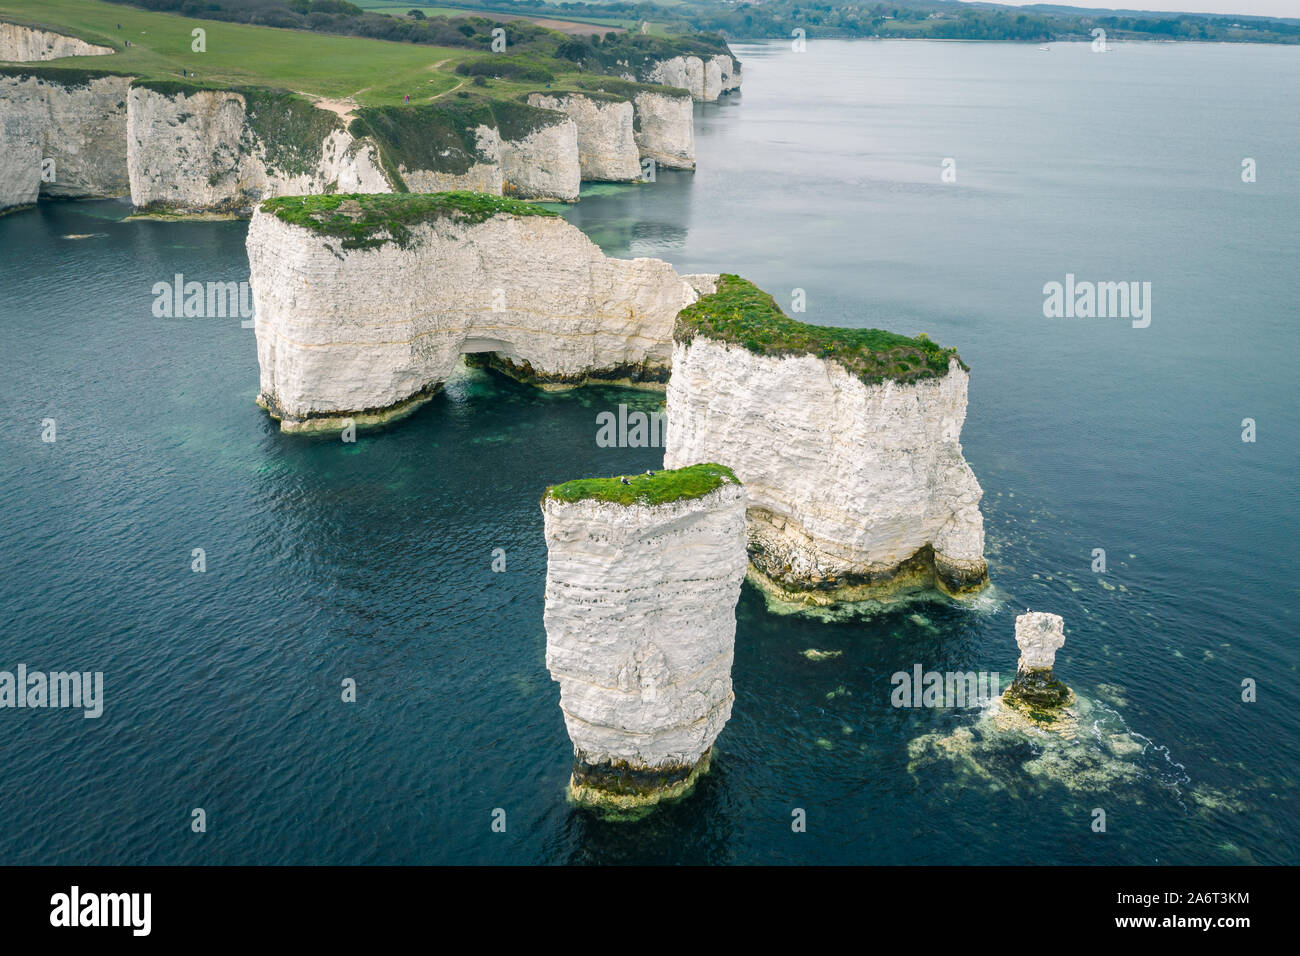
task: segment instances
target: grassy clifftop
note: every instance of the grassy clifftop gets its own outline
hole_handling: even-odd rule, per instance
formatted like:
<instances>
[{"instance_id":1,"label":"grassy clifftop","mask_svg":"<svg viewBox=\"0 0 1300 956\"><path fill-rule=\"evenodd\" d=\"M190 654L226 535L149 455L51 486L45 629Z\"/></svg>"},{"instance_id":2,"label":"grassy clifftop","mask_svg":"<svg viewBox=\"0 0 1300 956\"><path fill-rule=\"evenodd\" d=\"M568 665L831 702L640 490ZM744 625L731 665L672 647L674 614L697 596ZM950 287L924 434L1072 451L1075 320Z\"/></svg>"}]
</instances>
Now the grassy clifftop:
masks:
<instances>
[{"instance_id":1,"label":"grassy clifftop","mask_svg":"<svg viewBox=\"0 0 1300 956\"><path fill-rule=\"evenodd\" d=\"M678 314L674 332L675 342L690 342L697 334L719 341L739 345L756 354L777 356L812 355L834 361L867 384L877 384L885 380L908 382L947 374L950 357L960 360L955 349L944 349L923 334L914 338L881 330L815 326L789 319L771 297L746 279L725 273L719 279L716 293L704 296Z\"/></svg>"},{"instance_id":2,"label":"grassy clifftop","mask_svg":"<svg viewBox=\"0 0 1300 956\"><path fill-rule=\"evenodd\" d=\"M500 213L518 216L557 217L556 213L533 204L483 193L451 191L431 194L394 193L390 194L338 194L276 197L262 201L261 209L285 222L309 229L322 235L340 238L345 249L372 248L392 242L405 247L411 239L411 228L418 224L443 219L474 223L482 222Z\"/></svg>"},{"instance_id":3,"label":"grassy clifftop","mask_svg":"<svg viewBox=\"0 0 1300 956\"><path fill-rule=\"evenodd\" d=\"M545 498L570 503L586 500L594 500L627 506L636 504L653 506L702 497L727 484L741 484L731 469L714 463L704 463L673 470L666 470L645 474L605 478L578 479L546 488Z\"/></svg>"}]
</instances>

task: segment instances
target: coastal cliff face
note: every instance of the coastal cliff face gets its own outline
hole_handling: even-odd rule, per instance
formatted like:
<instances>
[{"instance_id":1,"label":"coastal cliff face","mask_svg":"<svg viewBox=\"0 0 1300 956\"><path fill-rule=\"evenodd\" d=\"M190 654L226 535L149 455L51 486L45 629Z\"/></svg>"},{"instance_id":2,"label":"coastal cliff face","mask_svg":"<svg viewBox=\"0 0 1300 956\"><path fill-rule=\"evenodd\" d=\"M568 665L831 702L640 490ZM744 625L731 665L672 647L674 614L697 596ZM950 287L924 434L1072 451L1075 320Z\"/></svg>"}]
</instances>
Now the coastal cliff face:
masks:
<instances>
[{"instance_id":1,"label":"coastal cliff face","mask_svg":"<svg viewBox=\"0 0 1300 956\"><path fill-rule=\"evenodd\" d=\"M62 80L53 75L19 70L0 74L0 209L31 205L41 195L65 198L97 198L123 196L130 190L126 175L127 94L131 79L108 75Z\"/></svg>"},{"instance_id":2,"label":"coastal cliff face","mask_svg":"<svg viewBox=\"0 0 1300 956\"><path fill-rule=\"evenodd\" d=\"M726 461L748 488L751 577L779 600L811 605L893 597L897 593L938 587L953 595L977 590L987 582L979 485L964 459L959 441L966 412L968 374L953 355L944 371L909 381L886 379L870 385L839 362L795 348L764 355L735 342L721 341L679 321L667 398L666 468L702 461ZM793 328L816 329L785 320Z\"/></svg>"},{"instance_id":3,"label":"coastal cliff face","mask_svg":"<svg viewBox=\"0 0 1300 956\"><path fill-rule=\"evenodd\" d=\"M451 172L438 169L398 167L402 178L410 191L424 193L463 190L501 195L503 190L503 179L501 159L502 145L498 131L492 127L481 125L472 130L475 140L474 159L461 171Z\"/></svg>"},{"instance_id":4,"label":"coastal cliff face","mask_svg":"<svg viewBox=\"0 0 1300 956\"><path fill-rule=\"evenodd\" d=\"M693 125L693 102L690 95L662 92L639 92L634 96L635 122L634 137L641 156L653 159L658 165L668 168L693 170L695 166L695 147Z\"/></svg>"},{"instance_id":5,"label":"coastal cliff face","mask_svg":"<svg viewBox=\"0 0 1300 956\"><path fill-rule=\"evenodd\" d=\"M490 361L501 370L544 387L568 387L593 382L653 384L667 379L673 323L678 310L698 298L694 288L659 259L609 259L577 227L525 204L476 194L301 197L273 200L290 219L324 201L333 205L320 216L355 216L360 225L342 237L286 221L264 207L255 212L247 238L262 390L259 399L287 431L338 430L347 418L364 425L395 418L417 406L448 378L461 354L491 353ZM518 211L488 215L460 213L457 206ZM411 209L434 208L415 222Z\"/></svg>"},{"instance_id":6,"label":"coastal cliff face","mask_svg":"<svg viewBox=\"0 0 1300 956\"><path fill-rule=\"evenodd\" d=\"M390 192L392 188L378 163L373 144L353 138L334 115L286 95L185 88L158 89L138 84L130 89L127 113L127 167L133 204L140 211L247 214L256 202L269 196L346 190L352 192Z\"/></svg>"},{"instance_id":7,"label":"coastal cliff face","mask_svg":"<svg viewBox=\"0 0 1300 956\"><path fill-rule=\"evenodd\" d=\"M680 479L672 472L632 477L625 490L631 501L604 500L587 489L620 479L575 482L549 489L542 503L548 555L544 619L547 636L547 668L560 686L561 706L575 758L569 793L580 803L626 811L685 794L707 767L711 748L730 715L733 699L731 676L735 630L735 608L745 571L745 497L729 470L707 465L690 471L714 471L721 483L703 495L655 503L654 485Z\"/></svg>"},{"instance_id":8,"label":"coastal cliff face","mask_svg":"<svg viewBox=\"0 0 1300 956\"><path fill-rule=\"evenodd\" d=\"M566 93L554 95L535 93L530 95L528 101L531 106L563 112L574 121L581 177L582 181L634 181L640 178L640 155L634 132L634 108L632 102L590 94Z\"/></svg>"},{"instance_id":9,"label":"coastal cliff face","mask_svg":"<svg viewBox=\"0 0 1300 956\"><path fill-rule=\"evenodd\" d=\"M723 53L710 56L678 56L653 63L644 76L645 81L687 89L695 100L715 103L721 95L739 89L742 80L740 65L730 56Z\"/></svg>"},{"instance_id":10,"label":"coastal cliff face","mask_svg":"<svg viewBox=\"0 0 1300 956\"><path fill-rule=\"evenodd\" d=\"M576 123L565 113L545 111L550 116L535 121L523 130L501 129L501 154L502 194L518 198L545 201L572 202L578 199L582 177Z\"/></svg>"},{"instance_id":11,"label":"coastal cliff face","mask_svg":"<svg viewBox=\"0 0 1300 956\"><path fill-rule=\"evenodd\" d=\"M43 61L72 56L108 55L116 52L110 47L91 44L77 38L9 23L0 22L0 61L19 62Z\"/></svg>"}]
</instances>

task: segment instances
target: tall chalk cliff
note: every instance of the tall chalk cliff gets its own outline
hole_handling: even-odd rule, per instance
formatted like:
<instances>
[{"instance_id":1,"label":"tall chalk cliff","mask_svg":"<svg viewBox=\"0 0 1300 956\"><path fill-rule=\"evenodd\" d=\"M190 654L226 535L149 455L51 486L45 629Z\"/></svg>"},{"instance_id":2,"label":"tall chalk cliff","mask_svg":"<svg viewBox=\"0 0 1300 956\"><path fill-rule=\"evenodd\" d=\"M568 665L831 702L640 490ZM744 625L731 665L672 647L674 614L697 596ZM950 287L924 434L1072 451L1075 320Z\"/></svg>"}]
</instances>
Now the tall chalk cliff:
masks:
<instances>
[{"instance_id":1,"label":"tall chalk cliff","mask_svg":"<svg viewBox=\"0 0 1300 956\"><path fill-rule=\"evenodd\" d=\"M65 198L98 198L124 196L129 190L126 169L127 137L127 96L131 78L86 71L71 73L39 67L0 67L0 210L33 204L40 195Z\"/></svg>"},{"instance_id":2,"label":"tall chalk cliff","mask_svg":"<svg viewBox=\"0 0 1300 956\"><path fill-rule=\"evenodd\" d=\"M111 47L92 44L77 38L0 21L0 61L19 62L43 61L72 56L88 56L107 55L115 52Z\"/></svg>"},{"instance_id":3,"label":"tall chalk cliff","mask_svg":"<svg viewBox=\"0 0 1300 956\"><path fill-rule=\"evenodd\" d=\"M703 297L679 317L667 398L666 468L706 461L727 462L747 487L751 577L768 592L782 600L814 605L875 598L936 586L951 594L969 593L987 583L979 485L961 453L960 434L966 411L968 374L957 357L927 341L871 331L826 329L791 321L759 290L735 276L723 276L715 294Z\"/></svg>"},{"instance_id":4,"label":"tall chalk cliff","mask_svg":"<svg viewBox=\"0 0 1300 956\"><path fill-rule=\"evenodd\" d=\"M582 181L635 181L641 177L640 156L634 132L634 108L632 103L607 94L565 92L553 94L532 93L527 100L531 106L563 112L574 121L581 177Z\"/></svg>"},{"instance_id":5,"label":"tall chalk cliff","mask_svg":"<svg viewBox=\"0 0 1300 956\"><path fill-rule=\"evenodd\" d=\"M731 676L736 622L735 609L745 568L745 494L729 470L710 463L690 469L618 479L581 480L549 488L542 502L548 557L544 613L548 670L560 686L561 706L575 757L569 792L577 802L617 811L631 811L686 794L708 765L711 748L730 715L733 699Z\"/></svg>"},{"instance_id":6,"label":"tall chalk cliff","mask_svg":"<svg viewBox=\"0 0 1300 956\"><path fill-rule=\"evenodd\" d=\"M465 190L535 200L576 201L582 177L577 125L566 113L554 109L536 108L519 102L472 100L398 107L369 107L360 109L349 130L354 137L376 143L381 161L393 185L414 192Z\"/></svg>"},{"instance_id":7,"label":"tall chalk cliff","mask_svg":"<svg viewBox=\"0 0 1300 956\"><path fill-rule=\"evenodd\" d=\"M287 431L339 429L347 417L362 425L394 418L423 401L447 379L461 354L488 353L498 369L547 387L567 387L591 382L660 383L667 378L676 313L698 297L694 287L660 259L610 259L576 227L529 204L480 194L451 193L434 195L286 197L264 203L254 215L247 240L255 307L262 402Z\"/></svg>"},{"instance_id":8,"label":"tall chalk cliff","mask_svg":"<svg viewBox=\"0 0 1300 956\"><path fill-rule=\"evenodd\" d=\"M316 108L299 97L276 92L211 90L174 83L138 84L130 88L127 117L127 163L132 200L137 210L182 213L248 213L260 199L276 195L333 192L389 192L392 188L380 167L373 143L354 139L336 115Z\"/></svg>"},{"instance_id":9,"label":"tall chalk cliff","mask_svg":"<svg viewBox=\"0 0 1300 956\"><path fill-rule=\"evenodd\" d=\"M503 116L498 129L501 136L501 161L504 195L524 199L569 202L578 200L582 175L576 122L565 113L521 106L532 114Z\"/></svg>"},{"instance_id":10,"label":"tall chalk cliff","mask_svg":"<svg viewBox=\"0 0 1300 956\"><path fill-rule=\"evenodd\" d=\"M695 145L693 127L693 102L689 93L672 91L644 91L635 94L634 105L636 110L634 136L641 156L651 158L660 166L677 169L695 169Z\"/></svg>"}]
</instances>

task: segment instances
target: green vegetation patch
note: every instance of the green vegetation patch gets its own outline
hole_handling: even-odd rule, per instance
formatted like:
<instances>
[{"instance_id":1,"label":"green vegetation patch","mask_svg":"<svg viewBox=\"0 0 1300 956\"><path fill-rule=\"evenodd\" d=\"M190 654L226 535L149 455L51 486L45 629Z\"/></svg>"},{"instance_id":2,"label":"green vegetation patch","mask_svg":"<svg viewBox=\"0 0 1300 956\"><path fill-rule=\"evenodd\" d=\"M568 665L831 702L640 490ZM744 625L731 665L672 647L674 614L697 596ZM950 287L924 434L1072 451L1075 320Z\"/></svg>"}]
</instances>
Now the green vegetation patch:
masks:
<instances>
[{"instance_id":1,"label":"green vegetation patch","mask_svg":"<svg viewBox=\"0 0 1300 956\"><path fill-rule=\"evenodd\" d=\"M181 96L189 97L206 92L238 94L245 100L247 135L239 147L246 153L259 143L267 166L289 176L309 174L315 171L322 158L325 139L332 133L343 128L342 120L334 113L316 108L309 100L290 91L240 86L203 85L179 80L146 78L133 82L134 87L145 89L170 98Z\"/></svg>"},{"instance_id":2,"label":"green vegetation patch","mask_svg":"<svg viewBox=\"0 0 1300 956\"><path fill-rule=\"evenodd\" d=\"M539 57L494 54L460 62L455 68L456 73L463 76L479 76L510 79L533 83L543 83L552 82L555 78L554 72L543 65L543 59Z\"/></svg>"},{"instance_id":3,"label":"green vegetation patch","mask_svg":"<svg viewBox=\"0 0 1300 956\"><path fill-rule=\"evenodd\" d=\"M536 89L520 95L520 100L526 102L532 96L536 95L560 98L574 96L581 96L598 103L618 103L629 102L628 98L624 96L599 90L594 90L574 88L557 88L553 89Z\"/></svg>"},{"instance_id":4,"label":"green vegetation patch","mask_svg":"<svg viewBox=\"0 0 1300 956\"><path fill-rule=\"evenodd\" d=\"M602 478L579 479L548 487L544 497L569 503L587 500L603 501L626 506L636 504L655 506L682 500L701 498L726 484L741 484L730 468L714 463L703 463L674 470L665 470L647 474Z\"/></svg>"},{"instance_id":5,"label":"green vegetation patch","mask_svg":"<svg viewBox=\"0 0 1300 956\"><path fill-rule=\"evenodd\" d=\"M556 213L533 204L484 193L451 191L431 194L396 193L392 194L340 194L274 197L261 202L262 211L276 215L282 221L309 229L319 234L341 238L344 249L375 248L391 242L405 249L412 240L411 228L419 224L444 219L470 223L482 222L498 214L556 217Z\"/></svg>"},{"instance_id":6,"label":"green vegetation patch","mask_svg":"<svg viewBox=\"0 0 1300 956\"><path fill-rule=\"evenodd\" d=\"M923 334L913 338L881 330L815 326L788 319L772 297L747 280L729 273L720 276L716 293L704 296L678 314L673 340L687 344L698 334L719 341L739 345L756 354L778 356L809 354L836 362L867 384L877 384L887 379L906 382L946 375L950 358L956 358L965 370L955 349L944 349Z\"/></svg>"},{"instance_id":7,"label":"green vegetation patch","mask_svg":"<svg viewBox=\"0 0 1300 956\"><path fill-rule=\"evenodd\" d=\"M479 150L476 130L481 126L496 128L497 122L492 111L486 104L468 103L443 106L434 105L369 107L360 109L350 128L351 134L358 139L369 135L377 142L385 169L395 182L401 182L399 167L404 167L409 171L420 169L463 176L473 166L493 159Z\"/></svg>"},{"instance_id":8,"label":"green vegetation patch","mask_svg":"<svg viewBox=\"0 0 1300 956\"><path fill-rule=\"evenodd\" d=\"M690 92L682 88L656 84L634 82L615 77L595 76L576 80L573 85L584 91L599 91L629 100L634 99L636 95L647 92L654 94L690 98Z\"/></svg>"},{"instance_id":9,"label":"green vegetation patch","mask_svg":"<svg viewBox=\"0 0 1300 956\"><path fill-rule=\"evenodd\" d=\"M509 100L491 100L490 105L500 136L503 140L516 141L525 139L534 132L567 122L569 117L557 111L529 106L525 103Z\"/></svg>"},{"instance_id":10,"label":"green vegetation patch","mask_svg":"<svg viewBox=\"0 0 1300 956\"><path fill-rule=\"evenodd\" d=\"M306 174L315 170L322 158L325 138L343 127L342 120L334 113L317 108L307 99L285 91L240 89L246 101L248 127L261 144L266 164L291 176Z\"/></svg>"}]
</instances>

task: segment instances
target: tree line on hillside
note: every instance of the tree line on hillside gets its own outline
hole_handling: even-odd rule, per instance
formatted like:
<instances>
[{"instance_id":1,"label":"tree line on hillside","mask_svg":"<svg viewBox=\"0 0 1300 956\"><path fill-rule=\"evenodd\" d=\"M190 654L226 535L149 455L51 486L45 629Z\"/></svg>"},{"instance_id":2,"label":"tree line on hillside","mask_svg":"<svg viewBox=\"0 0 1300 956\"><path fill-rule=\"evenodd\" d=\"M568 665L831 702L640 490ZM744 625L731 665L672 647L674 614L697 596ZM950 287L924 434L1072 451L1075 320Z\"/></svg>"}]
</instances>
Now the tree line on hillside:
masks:
<instances>
[{"instance_id":1,"label":"tree line on hillside","mask_svg":"<svg viewBox=\"0 0 1300 956\"><path fill-rule=\"evenodd\" d=\"M799 0L724 3L717 0L688 0L662 5L651 0L590 3L574 0L551 4L540 0L456 0L463 4L536 15L611 16L677 25L740 39L790 38L793 30L803 28L809 37L910 37L915 38L1044 41L1089 37L1092 29L1100 26L1111 38L1300 43L1300 24L1258 18L1203 14L1178 14L1139 16L1061 11L1049 13L980 7L941 0L842 0L836 3L812 3Z\"/></svg>"},{"instance_id":2,"label":"tree line on hillside","mask_svg":"<svg viewBox=\"0 0 1300 956\"><path fill-rule=\"evenodd\" d=\"M298 29L340 35L491 51L493 29L508 22L509 53L563 59L595 72L616 71L620 63L636 63L688 53L704 54L727 51L725 41L718 35L697 35L690 31L670 37L618 31L587 37L566 35L523 20L510 20L510 15L449 17L427 16L414 9L407 15L368 12L346 0L109 0L116 3L204 19L272 27Z\"/></svg>"}]
</instances>

